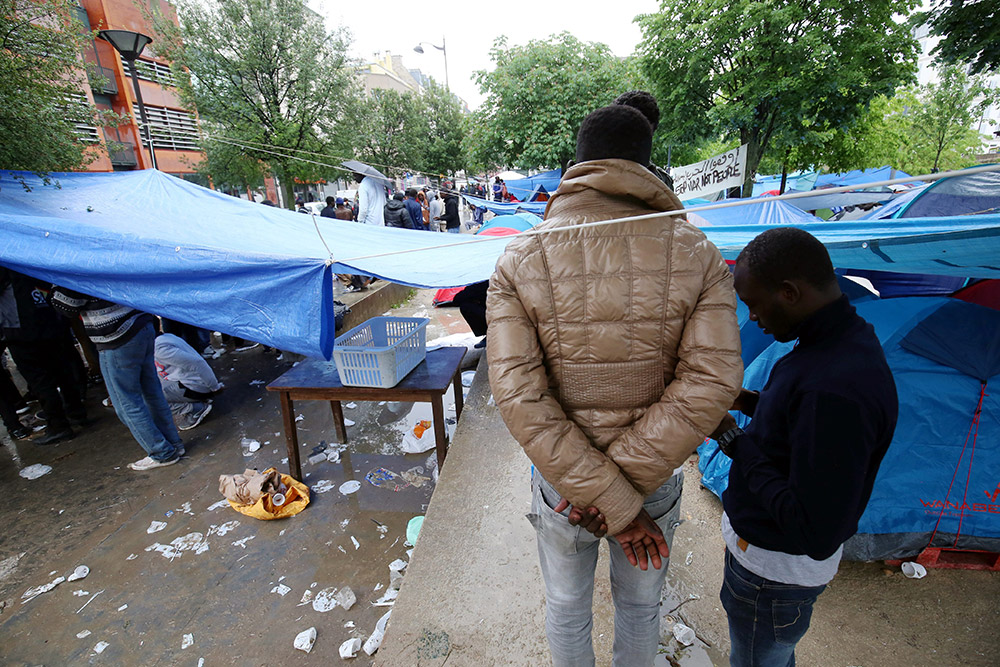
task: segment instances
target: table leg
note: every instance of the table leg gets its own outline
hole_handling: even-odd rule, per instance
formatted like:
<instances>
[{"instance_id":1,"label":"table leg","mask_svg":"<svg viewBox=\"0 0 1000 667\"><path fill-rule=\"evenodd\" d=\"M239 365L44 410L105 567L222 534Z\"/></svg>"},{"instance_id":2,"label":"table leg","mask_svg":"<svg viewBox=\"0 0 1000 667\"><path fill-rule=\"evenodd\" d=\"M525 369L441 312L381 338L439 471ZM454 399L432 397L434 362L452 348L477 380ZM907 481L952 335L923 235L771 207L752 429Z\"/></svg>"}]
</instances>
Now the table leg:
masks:
<instances>
[{"instance_id":1,"label":"table leg","mask_svg":"<svg viewBox=\"0 0 1000 667\"><path fill-rule=\"evenodd\" d=\"M299 446L297 436L297 429L292 400L289 393L283 391L279 393L285 432L289 469L289 474L298 481L303 481L299 454Z\"/></svg>"},{"instance_id":2,"label":"table leg","mask_svg":"<svg viewBox=\"0 0 1000 667\"><path fill-rule=\"evenodd\" d=\"M443 394L436 394L431 398L433 419L433 423L435 434L437 456L439 471L443 468L444 461L448 450L448 444L445 425L445 419L442 398Z\"/></svg>"},{"instance_id":3,"label":"table leg","mask_svg":"<svg viewBox=\"0 0 1000 667\"><path fill-rule=\"evenodd\" d=\"M461 415L464 405L464 391L462 381L462 372L461 368L458 368L453 379L453 388L455 397L456 415L456 421Z\"/></svg>"},{"instance_id":4,"label":"table leg","mask_svg":"<svg viewBox=\"0 0 1000 667\"><path fill-rule=\"evenodd\" d=\"M339 443L348 443L346 427L341 401L330 401L331 409L332 411Z\"/></svg>"}]
</instances>

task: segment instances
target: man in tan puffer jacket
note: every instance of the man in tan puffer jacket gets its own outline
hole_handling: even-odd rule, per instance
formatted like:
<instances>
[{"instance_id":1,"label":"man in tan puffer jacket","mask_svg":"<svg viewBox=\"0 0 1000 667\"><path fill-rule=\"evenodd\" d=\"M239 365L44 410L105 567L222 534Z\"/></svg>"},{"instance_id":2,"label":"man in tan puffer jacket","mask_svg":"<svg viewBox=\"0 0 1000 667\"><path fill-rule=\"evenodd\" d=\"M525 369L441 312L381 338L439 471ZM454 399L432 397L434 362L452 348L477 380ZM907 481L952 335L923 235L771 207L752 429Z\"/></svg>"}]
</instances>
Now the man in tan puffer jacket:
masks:
<instances>
[{"instance_id":1,"label":"man in tan puffer jacket","mask_svg":"<svg viewBox=\"0 0 1000 667\"><path fill-rule=\"evenodd\" d=\"M488 357L491 388L504 420L535 466L531 520L536 529L547 602L546 626L555 665L594 664L591 636L593 580L600 536L606 532L615 537L611 550L612 589L616 610L615 665L650 665L657 649L659 596L667 567L661 564L679 514L680 467L727 412L741 388L742 370L732 277L718 250L682 216L653 215L645 219L524 236L511 241L496 267L488 292ZM584 120L578 138L576 165L567 170L536 231L681 209L681 202L645 165L649 164L652 130L636 109L617 106L597 110Z\"/></svg>"}]
</instances>

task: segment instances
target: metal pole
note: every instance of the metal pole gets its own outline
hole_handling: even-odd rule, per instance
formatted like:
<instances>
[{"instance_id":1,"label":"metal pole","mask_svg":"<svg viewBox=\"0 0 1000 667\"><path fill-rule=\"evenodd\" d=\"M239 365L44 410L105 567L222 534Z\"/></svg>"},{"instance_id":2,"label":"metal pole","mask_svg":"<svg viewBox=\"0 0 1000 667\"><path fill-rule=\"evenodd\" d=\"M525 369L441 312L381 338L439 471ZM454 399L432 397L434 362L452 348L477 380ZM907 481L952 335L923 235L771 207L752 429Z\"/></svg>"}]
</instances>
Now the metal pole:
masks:
<instances>
[{"instance_id":1,"label":"metal pole","mask_svg":"<svg viewBox=\"0 0 1000 667\"><path fill-rule=\"evenodd\" d=\"M158 169L151 137L151 131L146 112L143 102L136 68L136 60L129 60L130 71L141 119L143 124L145 137L148 146L153 169Z\"/></svg>"},{"instance_id":2,"label":"metal pole","mask_svg":"<svg viewBox=\"0 0 1000 667\"><path fill-rule=\"evenodd\" d=\"M445 71L446 81L446 88L450 93L450 89L448 73L448 63L447 58L446 43L444 35L442 38L442 50L444 58Z\"/></svg>"}]
</instances>

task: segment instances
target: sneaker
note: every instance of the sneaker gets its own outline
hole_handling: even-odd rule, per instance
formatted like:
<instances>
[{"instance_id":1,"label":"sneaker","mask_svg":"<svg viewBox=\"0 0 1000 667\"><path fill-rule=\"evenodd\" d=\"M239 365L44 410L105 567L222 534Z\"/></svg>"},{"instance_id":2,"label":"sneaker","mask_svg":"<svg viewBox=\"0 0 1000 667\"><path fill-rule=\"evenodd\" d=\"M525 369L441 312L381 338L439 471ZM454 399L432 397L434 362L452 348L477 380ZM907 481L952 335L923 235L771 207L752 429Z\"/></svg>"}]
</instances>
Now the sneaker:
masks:
<instances>
[{"instance_id":1,"label":"sneaker","mask_svg":"<svg viewBox=\"0 0 1000 667\"><path fill-rule=\"evenodd\" d=\"M485 336L484 335L483 339L474 344L473 348L478 349L482 349L486 347L487 340Z\"/></svg>"},{"instance_id":2,"label":"sneaker","mask_svg":"<svg viewBox=\"0 0 1000 667\"><path fill-rule=\"evenodd\" d=\"M212 345L208 345L202 352L201 354L204 358L209 359L216 359L222 356L226 349L215 349Z\"/></svg>"},{"instance_id":3,"label":"sneaker","mask_svg":"<svg viewBox=\"0 0 1000 667\"><path fill-rule=\"evenodd\" d=\"M27 413L31 408L30 407L27 403L26 403L16 409L16 414L19 415L23 415Z\"/></svg>"},{"instance_id":4,"label":"sneaker","mask_svg":"<svg viewBox=\"0 0 1000 667\"><path fill-rule=\"evenodd\" d=\"M186 414L181 424L180 422L177 426L179 430L189 430L194 428L199 425L210 412L213 406L209 403L199 412L187 415Z\"/></svg>"},{"instance_id":5,"label":"sneaker","mask_svg":"<svg viewBox=\"0 0 1000 667\"><path fill-rule=\"evenodd\" d=\"M68 440L74 437L74 433L71 428L68 427L60 431L50 432L48 430L41 436L32 441L34 444L43 446L56 444L65 440Z\"/></svg>"},{"instance_id":6,"label":"sneaker","mask_svg":"<svg viewBox=\"0 0 1000 667\"><path fill-rule=\"evenodd\" d=\"M251 350L260 346L260 343L256 342L252 342L248 341L246 345L239 347L235 348L234 352L241 352Z\"/></svg>"},{"instance_id":7,"label":"sneaker","mask_svg":"<svg viewBox=\"0 0 1000 667\"><path fill-rule=\"evenodd\" d=\"M110 397L106 397L106 398L102 400L102 404L104 407L111 408L113 407L112 401L111 401Z\"/></svg>"},{"instance_id":8,"label":"sneaker","mask_svg":"<svg viewBox=\"0 0 1000 667\"><path fill-rule=\"evenodd\" d=\"M20 426L8 431L11 438L17 440L23 440L28 438L32 434L31 430L23 426Z\"/></svg>"},{"instance_id":9,"label":"sneaker","mask_svg":"<svg viewBox=\"0 0 1000 667\"><path fill-rule=\"evenodd\" d=\"M148 456L147 456L137 461L129 464L128 463L128 468L137 471L144 471L176 464L180 459L180 455L174 458L165 462L158 461Z\"/></svg>"}]
</instances>

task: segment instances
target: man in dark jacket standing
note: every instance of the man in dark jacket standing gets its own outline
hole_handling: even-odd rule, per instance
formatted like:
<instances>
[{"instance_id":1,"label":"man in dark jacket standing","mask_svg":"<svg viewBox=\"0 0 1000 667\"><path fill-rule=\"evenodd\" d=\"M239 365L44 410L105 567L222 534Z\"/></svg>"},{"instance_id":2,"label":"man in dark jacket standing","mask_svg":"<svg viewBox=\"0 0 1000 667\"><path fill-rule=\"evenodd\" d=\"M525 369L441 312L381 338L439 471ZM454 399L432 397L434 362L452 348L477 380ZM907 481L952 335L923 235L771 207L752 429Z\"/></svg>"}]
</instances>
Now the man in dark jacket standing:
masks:
<instances>
[{"instance_id":1,"label":"man in dark jacket standing","mask_svg":"<svg viewBox=\"0 0 1000 667\"><path fill-rule=\"evenodd\" d=\"M393 196L386 204L384 208L384 223L386 227L390 227L411 229L412 225L409 213L405 207L402 194L397 192Z\"/></svg>"},{"instance_id":2,"label":"man in dark jacket standing","mask_svg":"<svg viewBox=\"0 0 1000 667\"><path fill-rule=\"evenodd\" d=\"M326 206L322 209L320 213L321 217L333 218L337 218L336 211L336 198L332 196L327 196L325 202L326 200Z\"/></svg>"},{"instance_id":3,"label":"man in dark jacket standing","mask_svg":"<svg viewBox=\"0 0 1000 667\"><path fill-rule=\"evenodd\" d=\"M453 190L454 184L449 181L445 181L442 186L441 195L443 197L444 211L442 215L434 219L446 222L446 232L453 233L460 233L461 229L461 224L459 212L459 198L454 194Z\"/></svg>"},{"instance_id":4,"label":"man in dark jacket standing","mask_svg":"<svg viewBox=\"0 0 1000 667\"><path fill-rule=\"evenodd\" d=\"M853 535L871 494L878 468L892 440L899 406L894 381L873 327L861 318L840 290L826 248L808 232L793 228L774 228L757 237L740 253L735 266L735 289L750 311L750 319L780 342L798 341L796 346L774 366L761 393L742 391L733 407L753 418L744 433L729 413L712 435L733 461L723 501L722 531L727 547L721 600L729 618L732 666L794 665L794 648L808 629L814 602L837 572L844 542Z\"/></svg>"},{"instance_id":5,"label":"man in dark jacket standing","mask_svg":"<svg viewBox=\"0 0 1000 667\"><path fill-rule=\"evenodd\" d=\"M406 197L404 204L410 216L412 224L412 228L418 230L425 230L423 223L423 217L422 208L416 198L418 191L414 188L408 188L405 193Z\"/></svg>"},{"instance_id":6,"label":"man in dark jacket standing","mask_svg":"<svg viewBox=\"0 0 1000 667\"><path fill-rule=\"evenodd\" d=\"M73 345L68 323L49 305L42 288L47 286L27 276L0 266L0 326L14 361L31 389L40 399L48 423L45 433L32 441L40 445L54 444L73 437L71 422L81 425L87 424L87 416L79 380L74 371L74 366L81 363Z\"/></svg>"}]
</instances>

